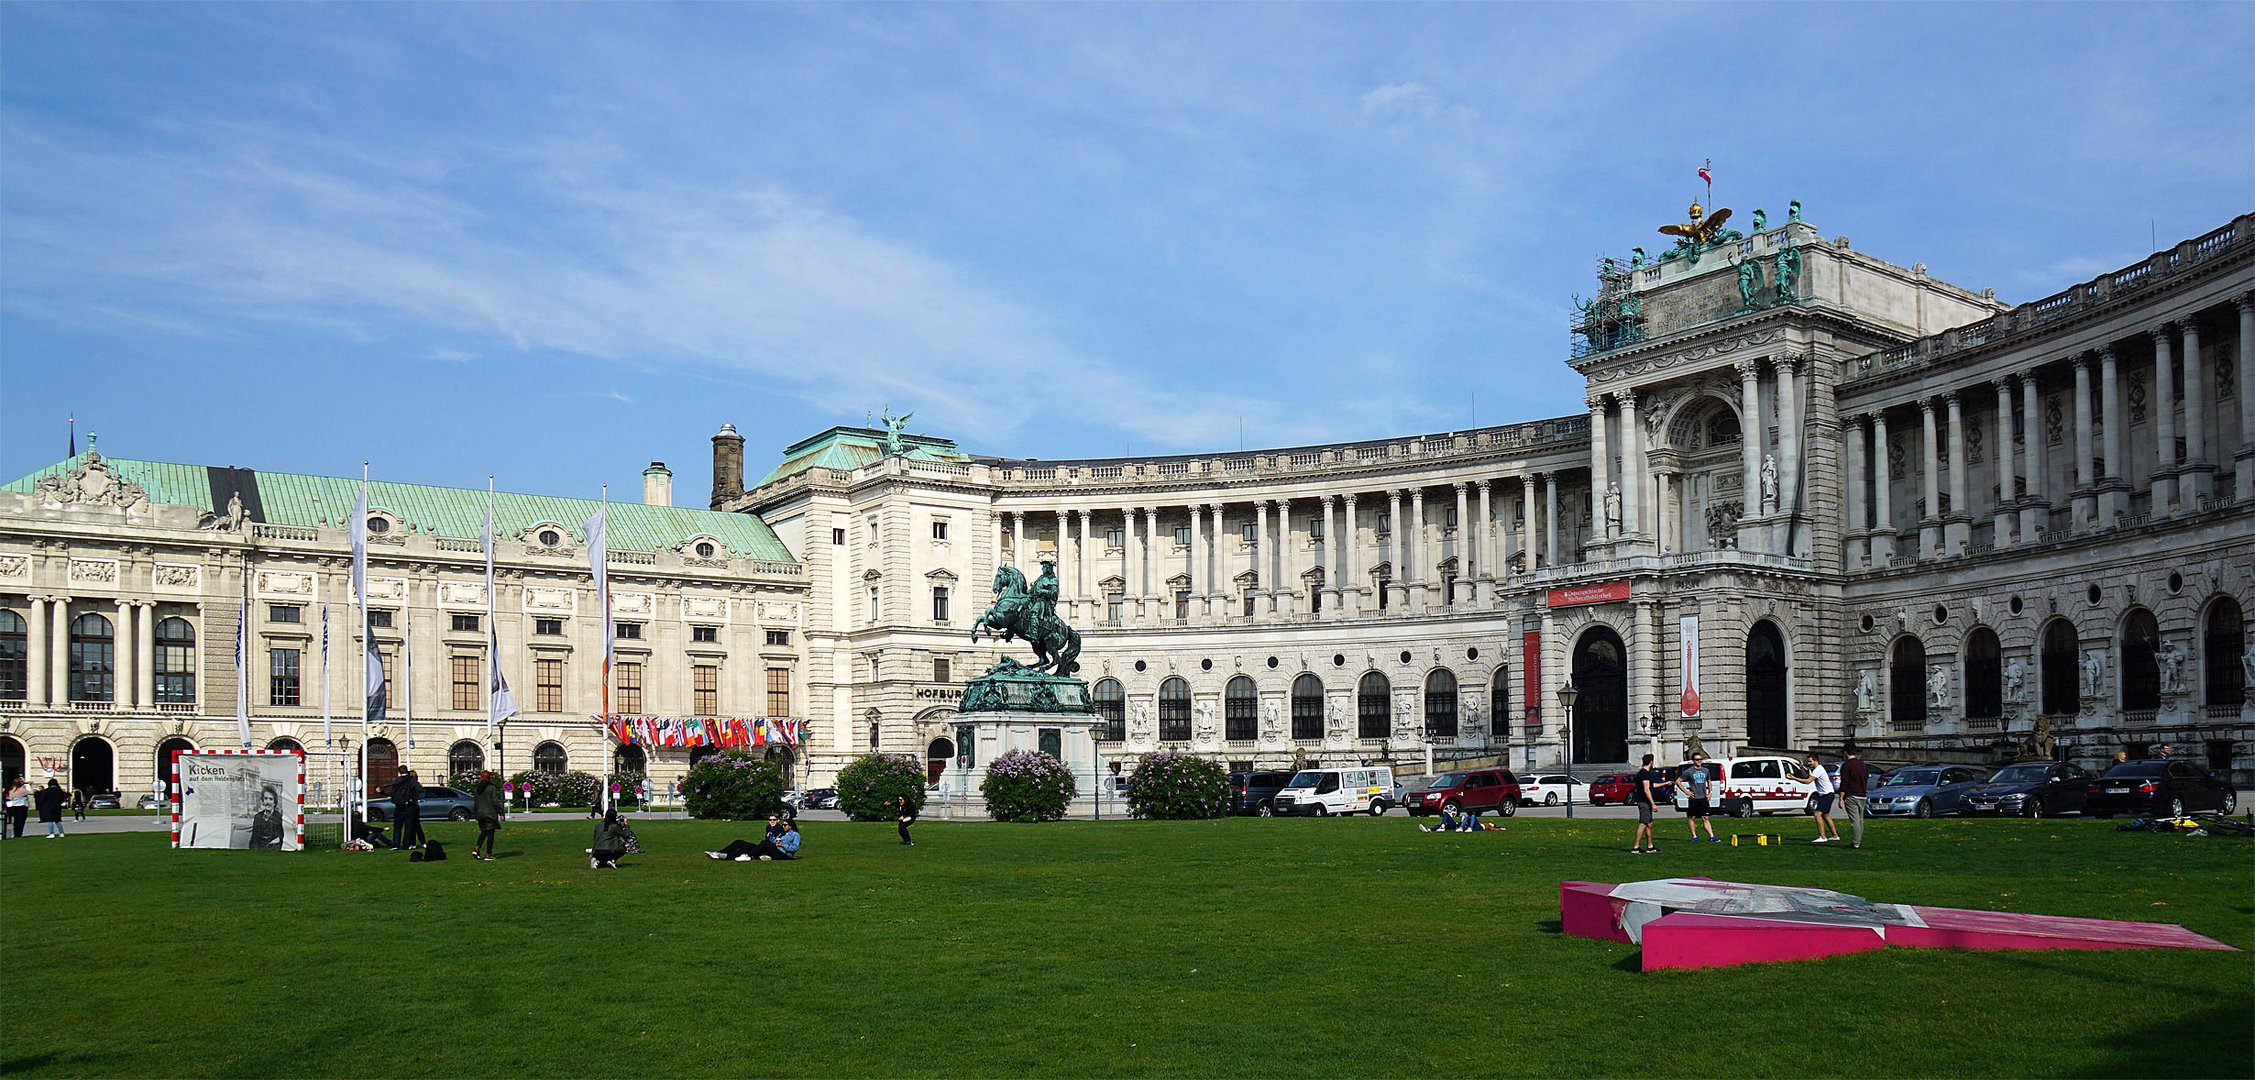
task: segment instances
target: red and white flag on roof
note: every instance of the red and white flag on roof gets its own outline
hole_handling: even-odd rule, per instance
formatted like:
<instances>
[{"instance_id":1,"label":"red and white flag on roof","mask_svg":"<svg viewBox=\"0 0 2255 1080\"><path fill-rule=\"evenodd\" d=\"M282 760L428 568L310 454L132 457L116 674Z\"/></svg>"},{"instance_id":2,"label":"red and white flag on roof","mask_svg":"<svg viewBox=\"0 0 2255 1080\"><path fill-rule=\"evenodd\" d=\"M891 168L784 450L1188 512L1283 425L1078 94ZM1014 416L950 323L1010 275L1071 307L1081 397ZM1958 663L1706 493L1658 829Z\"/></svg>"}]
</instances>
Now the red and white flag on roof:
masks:
<instances>
[{"instance_id":1,"label":"red and white flag on roof","mask_svg":"<svg viewBox=\"0 0 2255 1080\"><path fill-rule=\"evenodd\" d=\"M1698 177L1705 183L1710 184L1714 181L1709 166L1704 165L1697 170Z\"/></svg>"}]
</instances>

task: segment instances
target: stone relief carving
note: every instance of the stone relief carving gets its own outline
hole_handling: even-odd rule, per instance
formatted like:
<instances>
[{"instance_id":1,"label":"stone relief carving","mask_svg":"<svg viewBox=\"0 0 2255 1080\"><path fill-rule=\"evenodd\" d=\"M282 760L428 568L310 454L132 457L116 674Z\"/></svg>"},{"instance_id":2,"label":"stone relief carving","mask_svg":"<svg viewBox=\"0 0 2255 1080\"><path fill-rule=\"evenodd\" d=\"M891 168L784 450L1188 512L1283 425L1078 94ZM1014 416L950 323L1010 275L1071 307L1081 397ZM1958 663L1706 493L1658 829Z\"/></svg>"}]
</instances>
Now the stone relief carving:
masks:
<instances>
[{"instance_id":1,"label":"stone relief carving","mask_svg":"<svg viewBox=\"0 0 2255 1080\"><path fill-rule=\"evenodd\" d=\"M1951 668L1947 665L1932 665L1929 670L1928 679L1929 708L1948 708L1951 703Z\"/></svg>"},{"instance_id":2,"label":"stone relief carving","mask_svg":"<svg viewBox=\"0 0 2255 1080\"><path fill-rule=\"evenodd\" d=\"M728 614L728 602L725 597L685 596L682 601L684 616L697 618L726 620Z\"/></svg>"},{"instance_id":3,"label":"stone relief carving","mask_svg":"<svg viewBox=\"0 0 2255 1080\"><path fill-rule=\"evenodd\" d=\"M780 602L767 602L760 605L758 615L759 622L794 624L799 620L799 608L796 603Z\"/></svg>"},{"instance_id":4,"label":"stone relief carving","mask_svg":"<svg viewBox=\"0 0 2255 1080\"><path fill-rule=\"evenodd\" d=\"M118 563L114 560L89 560L71 559L68 565L68 579L75 582L114 584L118 577Z\"/></svg>"},{"instance_id":5,"label":"stone relief carving","mask_svg":"<svg viewBox=\"0 0 2255 1080\"><path fill-rule=\"evenodd\" d=\"M153 569L153 582L157 587L196 588L200 581L200 567L188 564L158 564Z\"/></svg>"},{"instance_id":6,"label":"stone relief carving","mask_svg":"<svg viewBox=\"0 0 2255 1080\"><path fill-rule=\"evenodd\" d=\"M2005 682L2005 702L2015 704L2025 703L2026 698L2026 664L2020 659L2016 657L2007 662L2004 672Z\"/></svg>"},{"instance_id":7,"label":"stone relief carving","mask_svg":"<svg viewBox=\"0 0 2255 1080\"><path fill-rule=\"evenodd\" d=\"M368 599L374 601L404 601L407 591L405 578L370 578L367 583L369 595Z\"/></svg>"},{"instance_id":8,"label":"stone relief carving","mask_svg":"<svg viewBox=\"0 0 2255 1080\"><path fill-rule=\"evenodd\" d=\"M1593 373L1592 382L1607 383L1635 377L1649 371L1662 370L1695 363L1742 350L1765 345L1782 337L1783 330L1771 329L1736 336L1705 346L1696 346L1655 358L1632 360L1606 370Z\"/></svg>"},{"instance_id":9,"label":"stone relief carving","mask_svg":"<svg viewBox=\"0 0 2255 1080\"><path fill-rule=\"evenodd\" d=\"M542 586L527 586L523 591L523 606L525 610L570 613L575 609L575 592L570 588Z\"/></svg>"},{"instance_id":10,"label":"stone relief carving","mask_svg":"<svg viewBox=\"0 0 2255 1080\"><path fill-rule=\"evenodd\" d=\"M287 571L260 571L255 578L255 591L261 595L279 595L297 597L310 596L314 590L314 576L310 573Z\"/></svg>"},{"instance_id":11,"label":"stone relief carving","mask_svg":"<svg viewBox=\"0 0 2255 1080\"><path fill-rule=\"evenodd\" d=\"M485 602L484 587L481 583L453 582L441 582L438 589L438 601L441 606L456 607L469 607L482 606Z\"/></svg>"},{"instance_id":12,"label":"stone relief carving","mask_svg":"<svg viewBox=\"0 0 2255 1080\"><path fill-rule=\"evenodd\" d=\"M649 616L654 613L654 593L613 593L612 598L614 615L626 615Z\"/></svg>"},{"instance_id":13,"label":"stone relief carving","mask_svg":"<svg viewBox=\"0 0 2255 1080\"><path fill-rule=\"evenodd\" d=\"M1705 510L1709 546L1715 548L1730 548L1735 546L1738 526L1743 510L1743 504L1735 499L1710 506Z\"/></svg>"},{"instance_id":14,"label":"stone relief carving","mask_svg":"<svg viewBox=\"0 0 2255 1080\"><path fill-rule=\"evenodd\" d=\"M28 557L13 555L0 555L0 577L21 577L28 576L30 564Z\"/></svg>"},{"instance_id":15,"label":"stone relief carving","mask_svg":"<svg viewBox=\"0 0 2255 1080\"><path fill-rule=\"evenodd\" d=\"M44 508L57 509L65 505L114 507L130 511L147 504L148 496L144 488L119 474L96 452L89 450L85 461L68 472L39 481L34 491Z\"/></svg>"}]
</instances>

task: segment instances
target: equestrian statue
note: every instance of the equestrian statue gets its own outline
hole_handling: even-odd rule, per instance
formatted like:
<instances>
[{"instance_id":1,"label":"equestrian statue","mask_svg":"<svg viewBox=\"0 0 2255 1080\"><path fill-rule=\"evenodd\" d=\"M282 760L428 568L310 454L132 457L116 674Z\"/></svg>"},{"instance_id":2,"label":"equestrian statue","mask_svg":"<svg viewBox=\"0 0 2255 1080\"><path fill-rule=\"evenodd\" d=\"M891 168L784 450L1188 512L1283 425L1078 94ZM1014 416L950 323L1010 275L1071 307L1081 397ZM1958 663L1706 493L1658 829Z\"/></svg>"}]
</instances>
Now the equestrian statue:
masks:
<instances>
[{"instance_id":1,"label":"equestrian statue","mask_svg":"<svg viewBox=\"0 0 2255 1080\"><path fill-rule=\"evenodd\" d=\"M977 642L983 629L1003 641L1021 637L1032 646L1037 661L1030 669L1070 677L1078 667L1077 660L1081 647L1079 633L1056 616L1055 607L1059 589L1052 559L1041 559L1042 573L1030 586L1016 566L999 565L992 584L996 597L992 606L974 622L971 638Z\"/></svg>"}]
</instances>

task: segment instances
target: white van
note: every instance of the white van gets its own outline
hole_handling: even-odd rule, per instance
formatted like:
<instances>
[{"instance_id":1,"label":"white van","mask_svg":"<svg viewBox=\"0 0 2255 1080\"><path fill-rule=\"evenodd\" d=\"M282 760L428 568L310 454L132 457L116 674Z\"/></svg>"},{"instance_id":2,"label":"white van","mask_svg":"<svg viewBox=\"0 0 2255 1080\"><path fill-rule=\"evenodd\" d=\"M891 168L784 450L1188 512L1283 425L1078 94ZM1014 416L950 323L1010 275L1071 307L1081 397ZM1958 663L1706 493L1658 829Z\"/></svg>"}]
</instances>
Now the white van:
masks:
<instances>
[{"instance_id":1,"label":"white van","mask_svg":"<svg viewBox=\"0 0 2255 1080\"><path fill-rule=\"evenodd\" d=\"M1707 761L1710 778L1709 806L1714 814L1740 817L1784 811L1807 812L1816 786L1802 762L1788 756L1760 755ZM1679 812L1687 809L1689 794L1688 776L1691 766L1687 763L1676 768L1677 782L1674 792L1674 805Z\"/></svg>"},{"instance_id":2,"label":"white van","mask_svg":"<svg viewBox=\"0 0 2255 1080\"><path fill-rule=\"evenodd\" d=\"M1295 774L1274 799L1274 812L1279 815L1303 815L1320 816L1366 812L1374 816L1382 815L1393 804L1395 787L1390 766L1363 766L1359 767L1304 769Z\"/></svg>"}]
</instances>

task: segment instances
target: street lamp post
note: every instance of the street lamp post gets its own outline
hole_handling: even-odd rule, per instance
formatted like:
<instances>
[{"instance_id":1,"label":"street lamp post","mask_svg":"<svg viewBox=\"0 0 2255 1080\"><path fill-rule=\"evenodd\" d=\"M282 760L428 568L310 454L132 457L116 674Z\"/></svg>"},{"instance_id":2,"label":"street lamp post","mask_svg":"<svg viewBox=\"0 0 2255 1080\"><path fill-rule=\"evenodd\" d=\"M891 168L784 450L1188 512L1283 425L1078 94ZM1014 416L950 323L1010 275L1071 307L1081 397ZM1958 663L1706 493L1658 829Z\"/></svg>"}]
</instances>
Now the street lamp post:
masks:
<instances>
[{"instance_id":1,"label":"street lamp post","mask_svg":"<svg viewBox=\"0 0 2255 1080\"><path fill-rule=\"evenodd\" d=\"M1567 780L1566 818L1572 819L1574 815L1572 760L1572 751L1574 708L1580 694L1569 676L1568 680L1556 690L1556 695L1562 710L1565 734L1563 758Z\"/></svg>"}]
</instances>

